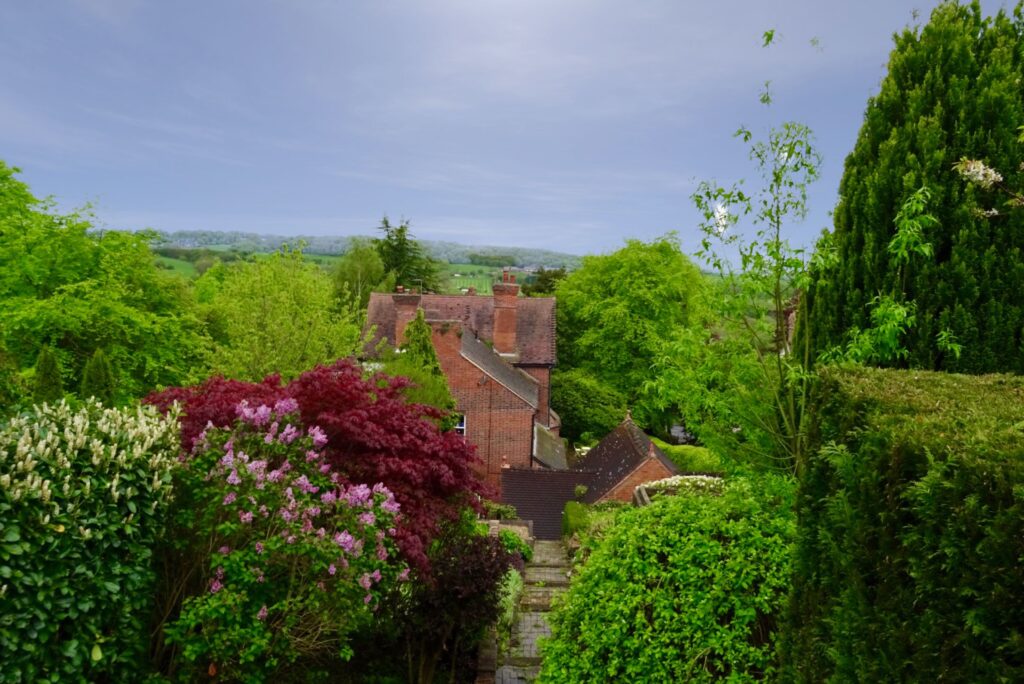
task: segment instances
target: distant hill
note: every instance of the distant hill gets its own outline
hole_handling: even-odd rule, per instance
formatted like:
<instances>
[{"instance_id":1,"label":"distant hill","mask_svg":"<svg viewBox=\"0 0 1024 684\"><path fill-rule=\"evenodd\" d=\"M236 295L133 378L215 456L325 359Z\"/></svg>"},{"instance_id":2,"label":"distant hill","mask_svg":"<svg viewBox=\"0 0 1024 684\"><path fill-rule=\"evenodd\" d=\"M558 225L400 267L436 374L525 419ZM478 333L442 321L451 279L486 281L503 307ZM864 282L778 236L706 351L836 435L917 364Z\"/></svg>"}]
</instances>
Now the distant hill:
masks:
<instances>
[{"instance_id":1,"label":"distant hill","mask_svg":"<svg viewBox=\"0 0 1024 684\"><path fill-rule=\"evenodd\" d=\"M266 235L233 231L178 231L174 232L159 232L154 247L168 247L226 249L244 252L269 252L278 249L282 244L297 245L301 242L305 244L303 251L310 254L335 255L344 254L352 240L358 237L369 239L369 236L296 236ZM433 258L450 263L477 263L483 261L501 261L507 256L507 266L556 268L563 267L571 270L579 267L581 258L576 255L540 249L478 245L467 245L443 241L418 240Z\"/></svg>"}]
</instances>

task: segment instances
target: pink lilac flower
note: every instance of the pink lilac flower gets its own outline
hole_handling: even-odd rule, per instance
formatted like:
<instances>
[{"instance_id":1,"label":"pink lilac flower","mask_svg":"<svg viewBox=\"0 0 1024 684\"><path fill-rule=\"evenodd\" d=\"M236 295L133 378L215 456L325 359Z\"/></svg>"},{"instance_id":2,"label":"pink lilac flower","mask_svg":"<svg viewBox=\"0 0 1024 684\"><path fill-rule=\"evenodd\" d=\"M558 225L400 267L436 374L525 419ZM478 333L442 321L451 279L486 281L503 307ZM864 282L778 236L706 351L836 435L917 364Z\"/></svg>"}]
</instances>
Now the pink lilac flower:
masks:
<instances>
[{"instance_id":1,"label":"pink lilac flower","mask_svg":"<svg viewBox=\"0 0 1024 684\"><path fill-rule=\"evenodd\" d=\"M280 481L283 478L284 474L281 469L275 469L270 472L267 476L268 480L275 483Z\"/></svg>"},{"instance_id":2,"label":"pink lilac flower","mask_svg":"<svg viewBox=\"0 0 1024 684\"><path fill-rule=\"evenodd\" d=\"M370 590L372 583L371 576L367 573L363 573L363 574L358 581L359 585L365 590Z\"/></svg>"},{"instance_id":3,"label":"pink lilac flower","mask_svg":"<svg viewBox=\"0 0 1024 684\"><path fill-rule=\"evenodd\" d=\"M290 522L294 519L294 515L291 511L286 508L281 508L278 512L279 516L286 522Z\"/></svg>"},{"instance_id":4,"label":"pink lilac flower","mask_svg":"<svg viewBox=\"0 0 1024 684\"><path fill-rule=\"evenodd\" d=\"M334 542L344 550L349 553L353 552L355 548L355 541L352 535L347 531L338 532L334 537Z\"/></svg>"},{"instance_id":5,"label":"pink lilac flower","mask_svg":"<svg viewBox=\"0 0 1024 684\"><path fill-rule=\"evenodd\" d=\"M258 474L264 472L266 468L267 464L267 460L254 460L247 464L246 469L251 473Z\"/></svg>"},{"instance_id":6,"label":"pink lilac flower","mask_svg":"<svg viewBox=\"0 0 1024 684\"><path fill-rule=\"evenodd\" d=\"M323 446L327 443L328 439L323 430L318 426L314 425L308 429L308 435L312 438L314 446L318 448Z\"/></svg>"},{"instance_id":7,"label":"pink lilac flower","mask_svg":"<svg viewBox=\"0 0 1024 684\"><path fill-rule=\"evenodd\" d=\"M325 529L323 527L319 527L316 532L316 536L319 538L324 538L326 533Z\"/></svg>"},{"instance_id":8,"label":"pink lilac flower","mask_svg":"<svg viewBox=\"0 0 1024 684\"><path fill-rule=\"evenodd\" d=\"M262 569L257 568L256 571L256 581L259 583L264 583L265 581L265 577L263 572Z\"/></svg>"},{"instance_id":9,"label":"pink lilac flower","mask_svg":"<svg viewBox=\"0 0 1024 684\"><path fill-rule=\"evenodd\" d=\"M400 504L393 499L390 499L385 501L381 504L381 508L385 511L389 513L398 513L400 509Z\"/></svg>"},{"instance_id":10,"label":"pink lilac flower","mask_svg":"<svg viewBox=\"0 0 1024 684\"><path fill-rule=\"evenodd\" d=\"M388 553L385 547L381 545L377 545L377 558L382 561L387 560L388 556Z\"/></svg>"},{"instance_id":11,"label":"pink lilac flower","mask_svg":"<svg viewBox=\"0 0 1024 684\"><path fill-rule=\"evenodd\" d=\"M243 400L236 405L236 414L238 418L245 420L251 420L253 412L251 408L249 408L247 400Z\"/></svg>"},{"instance_id":12,"label":"pink lilac flower","mask_svg":"<svg viewBox=\"0 0 1024 684\"><path fill-rule=\"evenodd\" d=\"M228 467L232 465L234 461L234 455L232 451L228 451L220 460L220 464L226 467Z\"/></svg>"},{"instance_id":13,"label":"pink lilac flower","mask_svg":"<svg viewBox=\"0 0 1024 684\"><path fill-rule=\"evenodd\" d=\"M231 550L229 546L225 545L219 548L219 553L223 555L225 555L229 554Z\"/></svg>"},{"instance_id":14,"label":"pink lilac flower","mask_svg":"<svg viewBox=\"0 0 1024 684\"><path fill-rule=\"evenodd\" d=\"M328 573L332 576L336 574L336 567L333 563L328 566Z\"/></svg>"},{"instance_id":15,"label":"pink lilac flower","mask_svg":"<svg viewBox=\"0 0 1024 684\"><path fill-rule=\"evenodd\" d=\"M237 496L235 492L230 492L222 499L222 505L229 505L236 500Z\"/></svg>"},{"instance_id":16,"label":"pink lilac flower","mask_svg":"<svg viewBox=\"0 0 1024 684\"><path fill-rule=\"evenodd\" d=\"M260 542L256 542L255 545L255 550L257 554L262 554L264 550L264 545Z\"/></svg>"},{"instance_id":17,"label":"pink lilac flower","mask_svg":"<svg viewBox=\"0 0 1024 684\"><path fill-rule=\"evenodd\" d=\"M267 444L271 444L276 437L279 426L279 422L274 421L271 425L263 441Z\"/></svg>"},{"instance_id":18,"label":"pink lilac flower","mask_svg":"<svg viewBox=\"0 0 1024 684\"><path fill-rule=\"evenodd\" d=\"M354 507L361 505L366 505L371 503L371 489L364 484L360 484L350 488L347 493L347 499L350 505Z\"/></svg>"},{"instance_id":19,"label":"pink lilac flower","mask_svg":"<svg viewBox=\"0 0 1024 684\"><path fill-rule=\"evenodd\" d=\"M253 513L250 511L240 511L239 514L240 521L244 524L248 524L252 522L253 518Z\"/></svg>"},{"instance_id":20,"label":"pink lilac flower","mask_svg":"<svg viewBox=\"0 0 1024 684\"><path fill-rule=\"evenodd\" d=\"M247 496L247 500L249 501L251 505L256 506L257 504L255 497L250 494L250 495Z\"/></svg>"},{"instance_id":21,"label":"pink lilac flower","mask_svg":"<svg viewBox=\"0 0 1024 684\"><path fill-rule=\"evenodd\" d=\"M372 599L372 595L368 594L366 595L365 595L363 600L365 605L370 603Z\"/></svg>"},{"instance_id":22,"label":"pink lilac flower","mask_svg":"<svg viewBox=\"0 0 1024 684\"><path fill-rule=\"evenodd\" d=\"M386 486L381 482L379 482L374 485L372 489L373 493L389 494L390 493Z\"/></svg>"},{"instance_id":23,"label":"pink lilac flower","mask_svg":"<svg viewBox=\"0 0 1024 684\"><path fill-rule=\"evenodd\" d=\"M334 491L327 491L321 495L320 499L322 503L328 505L334 502L338 498Z\"/></svg>"},{"instance_id":24,"label":"pink lilac flower","mask_svg":"<svg viewBox=\"0 0 1024 684\"><path fill-rule=\"evenodd\" d=\"M304 533L309 533L313 531L313 525L311 519L305 518L302 525L301 530Z\"/></svg>"},{"instance_id":25,"label":"pink lilac flower","mask_svg":"<svg viewBox=\"0 0 1024 684\"><path fill-rule=\"evenodd\" d=\"M371 512L366 512L358 516L360 523L367 526L371 526L375 524L376 520L375 515Z\"/></svg>"},{"instance_id":26,"label":"pink lilac flower","mask_svg":"<svg viewBox=\"0 0 1024 684\"><path fill-rule=\"evenodd\" d=\"M253 424L257 426L261 426L267 423L271 414L270 406L262 405L256 409L253 415L252 420Z\"/></svg>"},{"instance_id":27,"label":"pink lilac flower","mask_svg":"<svg viewBox=\"0 0 1024 684\"><path fill-rule=\"evenodd\" d=\"M375 569L370 575L371 579L375 582L379 582L381 579L381 573L379 569Z\"/></svg>"},{"instance_id":28,"label":"pink lilac flower","mask_svg":"<svg viewBox=\"0 0 1024 684\"><path fill-rule=\"evenodd\" d=\"M328 473L331 469L331 468L330 464L326 463L324 463L319 467L319 471L323 474L324 474Z\"/></svg>"},{"instance_id":29,"label":"pink lilac flower","mask_svg":"<svg viewBox=\"0 0 1024 684\"><path fill-rule=\"evenodd\" d=\"M264 621L268 614L268 610L266 605L263 605L258 612L256 617L260 621Z\"/></svg>"},{"instance_id":30,"label":"pink lilac flower","mask_svg":"<svg viewBox=\"0 0 1024 684\"><path fill-rule=\"evenodd\" d=\"M280 434L279 441L284 444L289 444L295 440L296 438L300 436L300 432L293 425L289 423Z\"/></svg>"},{"instance_id":31,"label":"pink lilac flower","mask_svg":"<svg viewBox=\"0 0 1024 684\"><path fill-rule=\"evenodd\" d=\"M217 579L219 579L223 580L225 572L223 566L219 566L216 571L216 575Z\"/></svg>"},{"instance_id":32,"label":"pink lilac flower","mask_svg":"<svg viewBox=\"0 0 1024 684\"><path fill-rule=\"evenodd\" d=\"M237 485L241 483L241 480L236 470L232 470L227 478L227 482L232 485Z\"/></svg>"},{"instance_id":33,"label":"pink lilac flower","mask_svg":"<svg viewBox=\"0 0 1024 684\"><path fill-rule=\"evenodd\" d=\"M316 460L320 458L320 454L312 450L308 450L306 453L306 461L311 462Z\"/></svg>"},{"instance_id":34,"label":"pink lilac flower","mask_svg":"<svg viewBox=\"0 0 1024 684\"><path fill-rule=\"evenodd\" d=\"M262 517L266 518L269 514L269 511L266 505L262 505L259 507L259 511Z\"/></svg>"},{"instance_id":35,"label":"pink lilac flower","mask_svg":"<svg viewBox=\"0 0 1024 684\"><path fill-rule=\"evenodd\" d=\"M286 543L289 544L294 544L296 540L296 536L294 535L289 535L286 539Z\"/></svg>"},{"instance_id":36,"label":"pink lilac flower","mask_svg":"<svg viewBox=\"0 0 1024 684\"><path fill-rule=\"evenodd\" d=\"M407 581L409 577L410 569L405 567L397 576L398 581Z\"/></svg>"},{"instance_id":37,"label":"pink lilac flower","mask_svg":"<svg viewBox=\"0 0 1024 684\"><path fill-rule=\"evenodd\" d=\"M299 407L297 401L294 399L289 397L277 401L274 406L274 412L279 415L283 415L297 411Z\"/></svg>"},{"instance_id":38,"label":"pink lilac flower","mask_svg":"<svg viewBox=\"0 0 1024 684\"><path fill-rule=\"evenodd\" d=\"M214 579L210 586L210 593L214 594L221 590L223 586L222 582L218 579Z\"/></svg>"},{"instance_id":39,"label":"pink lilac flower","mask_svg":"<svg viewBox=\"0 0 1024 684\"><path fill-rule=\"evenodd\" d=\"M292 483L305 493L310 494L314 494L319 491L319 487L313 485L309 481L307 476L303 474Z\"/></svg>"}]
</instances>

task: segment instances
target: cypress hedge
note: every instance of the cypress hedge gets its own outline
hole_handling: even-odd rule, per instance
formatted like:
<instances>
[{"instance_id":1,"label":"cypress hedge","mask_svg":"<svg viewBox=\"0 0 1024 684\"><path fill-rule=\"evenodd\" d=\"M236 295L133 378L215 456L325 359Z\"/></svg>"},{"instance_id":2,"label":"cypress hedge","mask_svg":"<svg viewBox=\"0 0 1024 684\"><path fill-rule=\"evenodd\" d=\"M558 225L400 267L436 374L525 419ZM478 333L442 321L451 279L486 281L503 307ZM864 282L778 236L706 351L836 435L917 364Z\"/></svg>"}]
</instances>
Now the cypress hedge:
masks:
<instances>
[{"instance_id":1,"label":"cypress hedge","mask_svg":"<svg viewBox=\"0 0 1024 684\"><path fill-rule=\"evenodd\" d=\"M919 371L822 368L812 408L813 441L820 446L799 465L798 536L791 603L783 643L783 660L787 681L1024 681L1024 378L1000 375L969 376Z\"/></svg>"},{"instance_id":2,"label":"cypress hedge","mask_svg":"<svg viewBox=\"0 0 1024 684\"><path fill-rule=\"evenodd\" d=\"M879 93L868 101L862 126L854 148L846 160L834 217L835 266L817 273L807 296L812 346L819 352L844 343L850 327L870 327L870 302L879 293L901 291L905 300L916 302L916 324L905 334L906 366L967 373L1024 372L1024 302L1019 285L1024 277L1024 209L1005 205L1004 195L967 183L953 168L961 158L981 159L1004 174L1008 188L1024 189L1024 147L1017 141L1024 118L1024 15L1019 4L1012 14L1004 11L987 18L979 3L942 2L924 25L908 28L893 37L895 43ZM894 220L906 198L923 185L932 193L926 211L939 221L923 235L933 248L932 256L908 263L901 278L886 248L895 232ZM950 331L964 348L959 356L943 351L936 340L943 330ZM990 208L999 210L997 217L981 215Z\"/></svg>"}]
</instances>

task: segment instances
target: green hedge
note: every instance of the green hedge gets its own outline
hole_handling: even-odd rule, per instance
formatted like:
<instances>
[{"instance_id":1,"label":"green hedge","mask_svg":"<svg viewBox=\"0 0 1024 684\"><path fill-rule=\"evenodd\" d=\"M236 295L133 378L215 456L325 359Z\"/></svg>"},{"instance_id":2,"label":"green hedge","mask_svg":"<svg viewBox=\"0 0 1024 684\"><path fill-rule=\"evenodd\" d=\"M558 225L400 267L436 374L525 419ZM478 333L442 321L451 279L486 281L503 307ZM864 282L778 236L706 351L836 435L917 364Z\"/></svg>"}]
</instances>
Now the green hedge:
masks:
<instances>
[{"instance_id":1,"label":"green hedge","mask_svg":"<svg viewBox=\"0 0 1024 684\"><path fill-rule=\"evenodd\" d=\"M787 678L799 681L1024 681L1024 378L1004 376L964 376L915 371L823 369L811 420L820 450L800 465L798 546L794 562L794 592L783 646Z\"/></svg>"},{"instance_id":2,"label":"green hedge","mask_svg":"<svg viewBox=\"0 0 1024 684\"><path fill-rule=\"evenodd\" d=\"M176 420L160 416L151 408L126 410L104 409L94 402L74 411L65 404L37 407L0 427L0 682L139 681L145 676L149 625L154 597L153 544L162 532L166 504L171 494L171 470L177 463L178 446Z\"/></svg>"},{"instance_id":3,"label":"green hedge","mask_svg":"<svg viewBox=\"0 0 1024 684\"><path fill-rule=\"evenodd\" d=\"M673 445L656 438L651 439L657 446L682 472L697 473L722 473L724 469L721 459L713 452L705 447L690 445Z\"/></svg>"},{"instance_id":4,"label":"green hedge","mask_svg":"<svg viewBox=\"0 0 1024 684\"><path fill-rule=\"evenodd\" d=\"M562 530L563 536L570 536L586 527L588 523L588 508L583 504L576 501L568 501L564 507L562 517Z\"/></svg>"},{"instance_id":5,"label":"green hedge","mask_svg":"<svg viewBox=\"0 0 1024 684\"><path fill-rule=\"evenodd\" d=\"M573 581L565 598L551 615L552 637L543 644L544 661L540 681L552 683L745 681L771 678L776 671L775 629L785 610L794 522L792 515L793 482L778 476L758 480L739 478L729 482L721 495L693 493L659 499L649 506L622 510Z\"/></svg>"}]
</instances>

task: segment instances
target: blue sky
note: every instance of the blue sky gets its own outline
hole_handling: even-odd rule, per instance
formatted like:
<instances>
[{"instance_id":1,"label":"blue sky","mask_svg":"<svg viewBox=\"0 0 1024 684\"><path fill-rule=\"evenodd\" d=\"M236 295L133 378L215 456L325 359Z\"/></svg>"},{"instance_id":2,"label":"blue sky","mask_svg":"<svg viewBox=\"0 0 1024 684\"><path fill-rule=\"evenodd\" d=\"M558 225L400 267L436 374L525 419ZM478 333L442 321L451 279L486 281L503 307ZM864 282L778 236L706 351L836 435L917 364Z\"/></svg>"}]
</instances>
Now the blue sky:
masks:
<instances>
[{"instance_id":1,"label":"blue sky","mask_svg":"<svg viewBox=\"0 0 1024 684\"><path fill-rule=\"evenodd\" d=\"M936 0L784 1L432 0L428 1L256 0L213 1L50 0L0 3L0 158L18 167L37 195L53 195L64 209L92 202L100 224L113 229L232 230L282 234L370 234L382 215L409 219L416 237L469 243L543 247L581 254L614 251L629 237L647 240L675 229L689 252L696 248L698 217L689 196L703 178L726 182L755 176L743 146L731 135L742 124L758 132L787 119L810 125L824 159L822 179L812 187L810 217L790 232L797 242L810 242L829 221L845 156L851 150L868 100L884 77L892 34L913 21L925 21ZM767 79L776 98L771 109L758 104L758 94ZM764 50L759 36L775 28L776 43Z\"/></svg>"}]
</instances>

